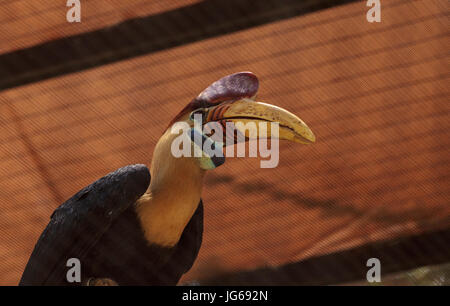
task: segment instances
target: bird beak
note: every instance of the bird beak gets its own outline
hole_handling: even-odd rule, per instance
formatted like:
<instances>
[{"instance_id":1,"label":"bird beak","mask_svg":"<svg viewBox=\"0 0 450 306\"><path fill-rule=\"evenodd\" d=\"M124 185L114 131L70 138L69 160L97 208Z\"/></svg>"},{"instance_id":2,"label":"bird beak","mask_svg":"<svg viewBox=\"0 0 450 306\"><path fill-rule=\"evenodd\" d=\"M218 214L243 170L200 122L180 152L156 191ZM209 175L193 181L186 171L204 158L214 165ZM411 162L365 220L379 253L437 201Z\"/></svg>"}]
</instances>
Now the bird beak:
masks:
<instances>
[{"instance_id":1,"label":"bird beak","mask_svg":"<svg viewBox=\"0 0 450 306\"><path fill-rule=\"evenodd\" d=\"M308 144L315 142L315 136L309 127L298 117L285 109L269 104L261 102L257 102L250 99L242 99L234 102L224 103L208 109L205 115L205 123L212 122L218 122L224 126L226 131L224 123L233 122L236 129L240 132L245 135L246 139L250 139L276 137L279 139L288 140L299 143ZM274 130L271 123L279 123L278 135L274 135ZM243 127L252 122L255 123L256 131Z\"/></svg>"}]
</instances>

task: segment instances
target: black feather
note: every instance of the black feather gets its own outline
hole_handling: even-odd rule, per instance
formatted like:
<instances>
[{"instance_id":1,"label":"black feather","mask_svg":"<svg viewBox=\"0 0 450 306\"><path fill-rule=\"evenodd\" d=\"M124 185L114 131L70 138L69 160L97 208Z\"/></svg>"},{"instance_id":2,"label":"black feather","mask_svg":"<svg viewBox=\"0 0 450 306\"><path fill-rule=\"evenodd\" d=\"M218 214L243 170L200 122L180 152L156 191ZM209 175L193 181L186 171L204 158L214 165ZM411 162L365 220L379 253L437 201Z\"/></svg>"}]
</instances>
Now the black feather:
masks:
<instances>
[{"instance_id":1,"label":"black feather","mask_svg":"<svg viewBox=\"0 0 450 306\"><path fill-rule=\"evenodd\" d=\"M150 173L145 165L131 165L119 169L98 180L80 191L54 211L50 221L37 243L21 278L20 285L72 285L66 281L67 265L68 258L77 258L81 261L82 283L91 277L100 278L111 278L120 285L145 285L176 284L183 273L189 270L198 253L203 229L203 209L201 203L185 230L178 244L171 249L149 244L145 239L136 214L134 205L137 199L144 194L150 184Z\"/></svg>"}]
</instances>

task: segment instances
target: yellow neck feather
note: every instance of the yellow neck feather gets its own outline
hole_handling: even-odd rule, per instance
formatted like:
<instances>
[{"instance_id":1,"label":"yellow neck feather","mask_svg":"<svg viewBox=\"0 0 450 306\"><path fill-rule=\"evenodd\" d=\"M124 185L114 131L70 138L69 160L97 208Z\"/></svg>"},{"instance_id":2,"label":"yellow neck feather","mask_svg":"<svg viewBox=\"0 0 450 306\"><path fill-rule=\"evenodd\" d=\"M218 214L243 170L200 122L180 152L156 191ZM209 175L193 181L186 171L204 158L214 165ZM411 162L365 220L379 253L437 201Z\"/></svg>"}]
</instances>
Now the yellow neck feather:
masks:
<instances>
[{"instance_id":1,"label":"yellow neck feather","mask_svg":"<svg viewBox=\"0 0 450 306\"><path fill-rule=\"evenodd\" d=\"M195 159L186 157L176 158L171 154L171 145L172 141L177 135L171 134L169 129L160 139L155 148L151 168L151 182L148 190L137 202L136 210L142 226L146 238L149 242L168 247L173 246L177 243L185 227L191 218L197 208L201 195L203 177L205 172L198 165Z\"/></svg>"}]
</instances>

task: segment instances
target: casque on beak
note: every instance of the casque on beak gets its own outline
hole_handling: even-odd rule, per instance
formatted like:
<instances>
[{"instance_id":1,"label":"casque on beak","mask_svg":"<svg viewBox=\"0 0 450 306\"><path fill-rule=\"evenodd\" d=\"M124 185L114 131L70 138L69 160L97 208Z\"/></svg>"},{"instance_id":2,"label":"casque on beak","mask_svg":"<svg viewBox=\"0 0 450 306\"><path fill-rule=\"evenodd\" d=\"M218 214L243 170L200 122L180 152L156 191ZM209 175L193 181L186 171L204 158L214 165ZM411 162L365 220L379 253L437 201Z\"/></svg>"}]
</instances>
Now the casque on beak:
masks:
<instances>
[{"instance_id":1,"label":"casque on beak","mask_svg":"<svg viewBox=\"0 0 450 306\"><path fill-rule=\"evenodd\" d=\"M298 117L285 109L266 103L253 101L254 100L246 98L231 102L226 102L216 106L197 110L191 113L202 112L204 124L211 122L218 122L224 127L226 132L225 122L234 122L235 128L245 135L247 139L265 138L270 137L276 137L272 134L270 122L275 122L279 124L279 128L278 139L287 140L304 144L309 144L315 142L315 136L309 127ZM238 122L240 122L244 125L253 122L257 129L257 133L252 133L247 129L242 129ZM259 127L261 122L266 123L260 126L265 127L264 131Z\"/></svg>"}]
</instances>

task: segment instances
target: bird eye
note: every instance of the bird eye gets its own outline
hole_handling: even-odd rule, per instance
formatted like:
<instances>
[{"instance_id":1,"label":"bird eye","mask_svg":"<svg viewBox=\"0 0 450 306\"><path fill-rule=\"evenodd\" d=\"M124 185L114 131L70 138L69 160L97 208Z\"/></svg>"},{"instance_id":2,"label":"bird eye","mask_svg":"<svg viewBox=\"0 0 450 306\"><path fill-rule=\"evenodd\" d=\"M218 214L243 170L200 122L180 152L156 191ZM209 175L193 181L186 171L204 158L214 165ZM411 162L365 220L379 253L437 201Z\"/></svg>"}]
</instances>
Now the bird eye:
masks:
<instances>
[{"instance_id":1,"label":"bird eye","mask_svg":"<svg viewBox=\"0 0 450 306\"><path fill-rule=\"evenodd\" d=\"M189 118L192 122L194 119L195 114L200 114L202 116L202 120L203 120L206 113L206 109L200 108L202 109L199 109L192 111L189 117Z\"/></svg>"}]
</instances>

